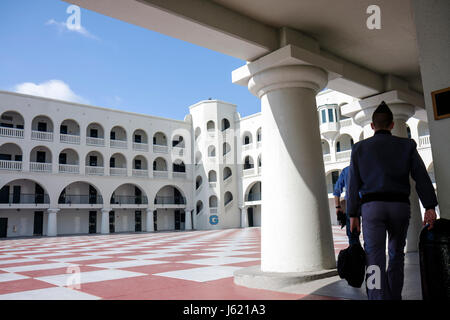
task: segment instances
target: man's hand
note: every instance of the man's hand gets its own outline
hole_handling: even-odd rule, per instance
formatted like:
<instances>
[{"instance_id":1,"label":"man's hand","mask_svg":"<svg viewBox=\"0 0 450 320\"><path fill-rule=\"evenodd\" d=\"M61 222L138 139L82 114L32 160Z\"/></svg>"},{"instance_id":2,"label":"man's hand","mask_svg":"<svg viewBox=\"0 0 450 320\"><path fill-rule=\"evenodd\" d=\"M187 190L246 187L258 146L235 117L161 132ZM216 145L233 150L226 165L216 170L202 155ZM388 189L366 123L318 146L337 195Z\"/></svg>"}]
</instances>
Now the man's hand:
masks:
<instances>
[{"instance_id":1,"label":"man's hand","mask_svg":"<svg viewBox=\"0 0 450 320\"><path fill-rule=\"evenodd\" d=\"M435 210L436 209L429 209L425 211L423 225L429 224L428 230L432 229L436 220L437 216Z\"/></svg>"},{"instance_id":2,"label":"man's hand","mask_svg":"<svg viewBox=\"0 0 450 320\"><path fill-rule=\"evenodd\" d=\"M360 227L359 218L357 217L350 217L350 232L354 232L352 231L356 229L357 233L360 233Z\"/></svg>"}]
</instances>

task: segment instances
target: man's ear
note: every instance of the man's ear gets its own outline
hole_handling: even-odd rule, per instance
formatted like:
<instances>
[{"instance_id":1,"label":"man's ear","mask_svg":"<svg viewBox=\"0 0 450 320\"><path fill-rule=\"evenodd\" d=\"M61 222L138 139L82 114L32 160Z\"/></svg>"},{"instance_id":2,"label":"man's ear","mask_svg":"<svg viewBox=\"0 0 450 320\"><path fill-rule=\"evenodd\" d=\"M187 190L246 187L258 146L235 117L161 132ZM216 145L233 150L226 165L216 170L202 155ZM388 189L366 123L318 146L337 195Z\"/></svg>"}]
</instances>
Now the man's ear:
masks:
<instances>
[{"instance_id":1,"label":"man's ear","mask_svg":"<svg viewBox=\"0 0 450 320\"><path fill-rule=\"evenodd\" d=\"M372 121L371 126L371 127L374 131L375 129L375 127Z\"/></svg>"},{"instance_id":2,"label":"man's ear","mask_svg":"<svg viewBox=\"0 0 450 320\"><path fill-rule=\"evenodd\" d=\"M389 126L389 130L392 130L394 127L394 120Z\"/></svg>"}]
</instances>

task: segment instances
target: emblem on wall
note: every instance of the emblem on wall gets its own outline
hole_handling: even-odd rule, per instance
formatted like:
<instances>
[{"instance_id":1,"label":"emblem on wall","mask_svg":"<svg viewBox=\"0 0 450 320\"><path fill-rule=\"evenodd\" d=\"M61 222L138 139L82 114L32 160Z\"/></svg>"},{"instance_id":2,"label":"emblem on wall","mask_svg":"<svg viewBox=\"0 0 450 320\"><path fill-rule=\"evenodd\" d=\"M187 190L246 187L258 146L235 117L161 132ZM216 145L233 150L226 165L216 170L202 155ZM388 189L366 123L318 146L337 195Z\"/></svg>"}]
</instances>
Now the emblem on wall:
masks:
<instances>
[{"instance_id":1,"label":"emblem on wall","mask_svg":"<svg viewBox=\"0 0 450 320\"><path fill-rule=\"evenodd\" d=\"M219 220L219 217L216 215L211 215L209 218L209 222L211 225L215 225L218 224Z\"/></svg>"}]
</instances>

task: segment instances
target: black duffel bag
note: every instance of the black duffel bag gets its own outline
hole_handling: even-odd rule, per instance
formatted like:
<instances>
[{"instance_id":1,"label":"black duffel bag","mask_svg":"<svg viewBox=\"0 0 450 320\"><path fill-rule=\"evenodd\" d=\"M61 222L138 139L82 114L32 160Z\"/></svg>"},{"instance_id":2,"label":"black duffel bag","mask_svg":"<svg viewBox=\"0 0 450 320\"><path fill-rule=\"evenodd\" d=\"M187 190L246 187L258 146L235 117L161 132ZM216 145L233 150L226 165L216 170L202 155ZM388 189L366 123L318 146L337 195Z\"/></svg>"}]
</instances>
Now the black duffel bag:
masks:
<instances>
[{"instance_id":1,"label":"black duffel bag","mask_svg":"<svg viewBox=\"0 0 450 320\"><path fill-rule=\"evenodd\" d=\"M420 267L422 290L423 300L450 300L450 220L440 218L434 222L434 227L429 231L427 225L422 229L419 240L419 247Z\"/></svg>"},{"instance_id":2,"label":"black duffel bag","mask_svg":"<svg viewBox=\"0 0 450 320\"><path fill-rule=\"evenodd\" d=\"M340 251L338 256L337 267L338 273L341 279L346 279L349 285L353 287L360 288L364 281L365 276L366 256L365 252L360 243L359 242L351 245L345 249Z\"/></svg>"}]
</instances>

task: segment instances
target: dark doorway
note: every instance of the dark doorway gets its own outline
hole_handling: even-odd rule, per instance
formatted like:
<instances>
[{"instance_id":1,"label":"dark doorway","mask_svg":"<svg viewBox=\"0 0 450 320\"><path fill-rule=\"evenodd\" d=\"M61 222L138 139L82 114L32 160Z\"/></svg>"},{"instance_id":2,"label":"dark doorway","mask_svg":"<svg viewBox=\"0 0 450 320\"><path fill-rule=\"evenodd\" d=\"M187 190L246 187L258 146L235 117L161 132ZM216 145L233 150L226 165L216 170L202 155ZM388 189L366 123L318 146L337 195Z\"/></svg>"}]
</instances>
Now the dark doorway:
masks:
<instances>
[{"instance_id":1,"label":"dark doorway","mask_svg":"<svg viewBox=\"0 0 450 320\"><path fill-rule=\"evenodd\" d=\"M47 132L47 123L43 122L38 122L38 129L37 131L43 132Z\"/></svg>"},{"instance_id":2,"label":"dark doorway","mask_svg":"<svg viewBox=\"0 0 450 320\"><path fill-rule=\"evenodd\" d=\"M109 231L110 233L114 233L115 231L115 212L113 211L112 210L109 214Z\"/></svg>"},{"instance_id":3,"label":"dark doorway","mask_svg":"<svg viewBox=\"0 0 450 320\"><path fill-rule=\"evenodd\" d=\"M181 217L180 210L175 210L174 216L175 222L175 230L180 230Z\"/></svg>"},{"instance_id":4,"label":"dark doorway","mask_svg":"<svg viewBox=\"0 0 450 320\"><path fill-rule=\"evenodd\" d=\"M89 159L89 166L97 166L97 156L90 156Z\"/></svg>"},{"instance_id":5,"label":"dark doorway","mask_svg":"<svg viewBox=\"0 0 450 320\"><path fill-rule=\"evenodd\" d=\"M97 190L91 185L89 185L89 204L96 204L97 202Z\"/></svg>"},{"instance_id":6,"label":"dark doorway","mask_svg":"<svg viewBox=\"0 0 450 320\"><path fill-rule=\"evenodd\" d=\"M34 214L34 222L33 235L38 236L42 236L43 234L43 211L35 211Z\"/></svg>"},{"instance_id":7,"label":"dark doorway","mask_svg":"<svg viewBox=\"0 0 450 320\"><path fill-rule=\"evenodd\" d=\"M139 188L135 186L135 204L142 204L142 192Z\"/></svg>"},{"instance_id":8,"label":"dark doorway","mask_svg":"<svg viewBox=\"0 0 450 320\"><path fill-rule=\"evenodd\" d=\"M247 211L248 217L248 221L249 227L253 227L254 226L253 215L253 209L251 206L250 209L249 207Z\"/></svg>"},{"instance_id":9,"label":"dark doorway","mask_svg":"<svg viewBox=\"0 0 450 320\"><path fill-rule=\"evenodd\" d=\"M61 125L60 128L60 134L66 134L68 133L68 129L67 125Z\"/></svg>"},{"instance_id":10,"label":"dark doorway","mask_svg":"<svg viewBox=\"0 0 450 320\"><path fill-rule=\"evenodd\" d=\"M46 152L44 151L37 151L36 158L36 162L39 163L45 163L46 157Z\"/></svg>"},{"instance_id":11,"label":"dark doorway","mask_svg":"<svg viewBox=\"0 0 450 320\"><path fill-rule=\"evenodd\" d=\"M157 211L156 209L153 213L154 229L154 231L157 231Z\"/></svg>"},{"instance_id":12,"label":"dark doorway","mask_svg":"<svg viewBox=\"0 0 450 320\"><path fill-rule=\"evenodd\" d=\"M21 190L21 186L13 186L13 197L12 202L15 203L20 203L20 196Z\"/></svg>"},{"instance_id":13,"label":"dark doorway","mask_svg":"<svg viewBox=\"0 0 450 320\"><path fill-rule=\"evenodd\" d=\"M59 164L67 164L67 154L65 153L60 153L59 156Z\"/></svg>"},{"instance_id":14,"label":"dark doorway","mask_svg":"<svg viewBox=\"0 0 450 320\"><path fill-rule=\"evenodd\" d=\"M6 204L9 203L9 200L10 186L6 185L0 189L0 203Z\"/></svg>"},{"instance_id":15,"label":"dark doorway","mask_svg":"<svg viewBox=\"0 0 450 320\"><path fill-rule=\"evenodd\" d=\"M141 140L141 135L135 135L134 138L134 142L137 143L141 143L142 139Z\"/></svg>"},{"instance_id":16,"label":"dark doorway","mask_svg":"<svg viewBox=\"0 0 450 320\"><path fill-rule=\"evenodd\" d=\"M7 226L8 218L0 218L0 238L6 238L7 236Z\"/></svg>"},{"instance_id":17,"label":"dark doorway","mask_svg":"<svg viewBox=\"0 0 450 320\"><path fill-rule=\"evenodd\" d=\"M36 184L35 185L35 202L36 204L40 204L44 203L44 194L45 194L44 190L40 185Z\"/></svg>"},{"instance_id":18,"label":"dark doorway","mask_svg":"<svg viewBox=\"0 0 450 320\"><path fill-rule=\"evenodd\" d=\"M185 230L186 229L185 226L186 214L183 210L183 212L181 212L180 217L180 228L181 230Z\"/></svg>"},{"instance_id":19,"label":"dark doorway","mask_svg":"<svg viewBox=\"0 0 450 320\"><path fill-rule=\"evenodd\" d=\"M142 224L141 211L135 211L135 232L141 232L142 230Z\"/></svg>"},{"instance_id":20,"label":"dark doorway","mask_svg":"<svg viewBox=\"0 0 450 320\"><path fill-rule=\"evenodd\" d=\"M97 229L97 212L95 211L89 211L89 233L96 233Z\"/></svg>"},{"instance_id":21,"label":"dark doorway","mask_svg":"<svg viewBox=\"0 0 450 320\"><path fill-rule=\"evenodd\" d=\"M98 138L98 130L96 129L90 129L90 137L94 138Z\"/></svg>"}]
</instances>

